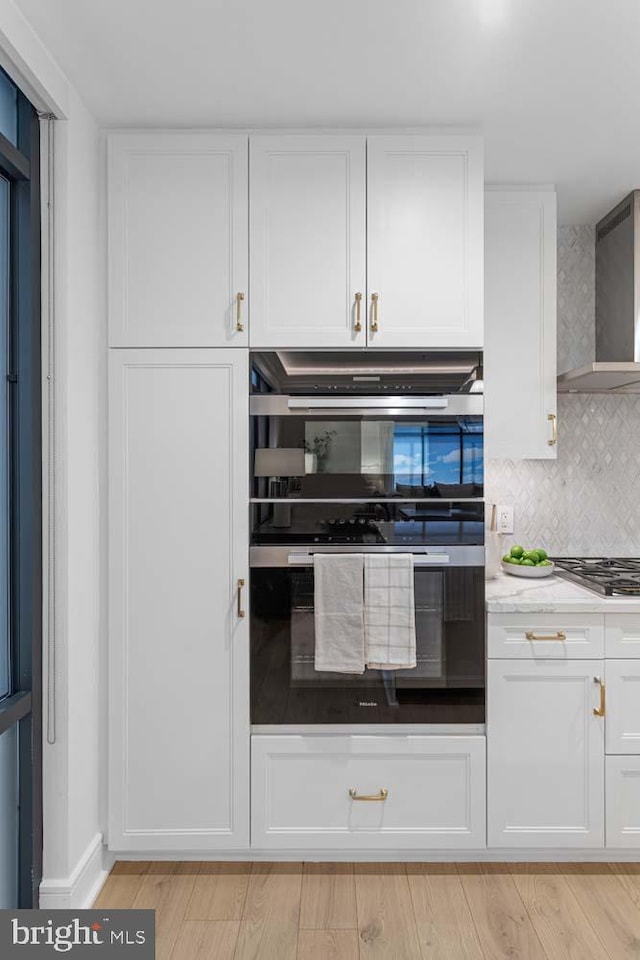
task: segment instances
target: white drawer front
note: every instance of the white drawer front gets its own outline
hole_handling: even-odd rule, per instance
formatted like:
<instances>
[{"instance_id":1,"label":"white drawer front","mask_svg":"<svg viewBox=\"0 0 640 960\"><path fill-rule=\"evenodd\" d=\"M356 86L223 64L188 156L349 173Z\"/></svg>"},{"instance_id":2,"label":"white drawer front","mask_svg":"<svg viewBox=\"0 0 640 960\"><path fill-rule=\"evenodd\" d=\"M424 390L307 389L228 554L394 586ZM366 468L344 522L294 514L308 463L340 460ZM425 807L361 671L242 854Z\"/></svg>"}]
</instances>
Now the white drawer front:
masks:
<instances>
[{"instance_id":1,"label":"white drawer front","mask_svg":"<svg viewBox=\"0 0 640 960\"><path fill-rule=\"evenodd\" d=\"M604 655L604 616L596 614L488 614L488 655L490 659L602 659Z\"/></svg>"},{"instance_id":2,"label":"white drawer front","mask_svg":"<svg viewBox=\"0 0 640 960\"><path fill-rule=\"evenodd\" d=\"M605 634L606 658L640 658L640 617L633 614L605 614Z\"/></svg>"},{"instance_id":3,"label":"white drawer front","mask_svg":"<svg viewBox=\"0 0 640 960\"><path fill-rule=\"evenodd\" d=\"M259 736L252 736L252 846L257 848L288 849L480 848L485 846L485 737L452 736ZM359 796L376 796L387 790L385 800L362 801L349 796L352 789Z\"/></svg>"},{"instance_id":4,"label":"white drawer front","mask_svg":"<svg viewBox=\"0 0 640 960\"><path fill-rule=\"evenodd\" d=\"M605 671L606 675L606 754L640 754L640 660L614 660L607 660Z\"/></svg>"},{"instance_id":5,"label":"white drawer front","mask_svg":"<svg viewBox=\"0 0 640 960\"><path fill-rule=\"evenodd\" d=\"M606 761L606 846L619 849L640 847L640 756L607 756Z\"/></svg>"}]
</instances>

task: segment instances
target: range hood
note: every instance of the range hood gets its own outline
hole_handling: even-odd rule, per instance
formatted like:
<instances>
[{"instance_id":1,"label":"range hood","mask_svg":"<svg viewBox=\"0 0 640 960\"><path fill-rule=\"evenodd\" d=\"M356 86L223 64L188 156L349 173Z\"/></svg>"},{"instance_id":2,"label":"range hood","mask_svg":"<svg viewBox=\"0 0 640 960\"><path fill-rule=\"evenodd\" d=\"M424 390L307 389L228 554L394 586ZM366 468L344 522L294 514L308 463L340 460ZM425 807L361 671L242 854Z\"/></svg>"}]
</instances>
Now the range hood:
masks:
<instances>
[{"instance_id":1,"label":"range hood","mask_svg":"<svg viewBox=\"0 0 640 960\"><path fill-rule=\"evenodd\" d=\"M640 189L630 194L596 225L596 359L592 364L561 374L558 378L558 392L615 392L640 393Z\"/></svg>"}]
</instances>

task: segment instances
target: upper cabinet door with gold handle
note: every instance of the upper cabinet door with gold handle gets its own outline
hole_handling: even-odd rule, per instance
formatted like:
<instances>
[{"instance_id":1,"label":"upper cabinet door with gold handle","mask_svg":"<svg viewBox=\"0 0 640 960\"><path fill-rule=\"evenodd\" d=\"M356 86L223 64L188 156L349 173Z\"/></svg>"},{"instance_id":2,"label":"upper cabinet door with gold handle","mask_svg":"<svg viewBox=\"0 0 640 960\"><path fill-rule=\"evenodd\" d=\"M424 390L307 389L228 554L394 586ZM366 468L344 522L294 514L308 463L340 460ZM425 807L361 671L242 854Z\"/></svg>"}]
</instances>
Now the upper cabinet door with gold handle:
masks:
<instances>
[{"instance_id":1,"label":"upper cabinet door with gold handle","mask_svg":"<svg viewBox=\"0 0 640 960\"><path fill-rule=\"evenodd\" d=\"M344 348L365 346L366 337L362 321L358 330L356 291L366 292L365 137L341 134L297 135L256 135L251 138L250 167L251 346L263 348L292 347Z\"/></svg>"},{"instance_id":2,"label":"upper cabinet door with gold handle","mask_svg":"<svg viewBox=\"0 0 640 960\"><path fill-rule=\"evenodd\" d=\"M248 135L149 131L108 135L108 271L109 347L164 347L189 348L247 346L248 339L246 310L242 321L245 329L239 332L235 315L237 291L248 291Z\"/></svg>"},{"instance_id":3,"label":"upper cabinet door with gold handle","mask_svg":"<svg viewBox=\"0 0 640 960\"><path fill-rule=\"evenodd\" d=\"M483 147L481 138L471 136L393 135L372 135L367 138L367 279L369 295L378 292L385 312L375 331L373 318L369 326L369 337L373 332L376 347L477 349L483 347L483 220L484 198Z\"/></svg>"},{"instance_id":4,"label":"upper cabinet door with gold handle","mask_svg":"<svg viewBox=\"0 0 640 960\"><path fill-rule=\"evenodd\" d=\"M517 190L496 188L487 190L485 196L485 316L484 383L486 455L491 458L522 459L555 459L557 455L557 335L557 274L563 263L557 261L556 195L553 189ZM566 256L561 245L560 256Z\"/></svg>"}]
</instances>

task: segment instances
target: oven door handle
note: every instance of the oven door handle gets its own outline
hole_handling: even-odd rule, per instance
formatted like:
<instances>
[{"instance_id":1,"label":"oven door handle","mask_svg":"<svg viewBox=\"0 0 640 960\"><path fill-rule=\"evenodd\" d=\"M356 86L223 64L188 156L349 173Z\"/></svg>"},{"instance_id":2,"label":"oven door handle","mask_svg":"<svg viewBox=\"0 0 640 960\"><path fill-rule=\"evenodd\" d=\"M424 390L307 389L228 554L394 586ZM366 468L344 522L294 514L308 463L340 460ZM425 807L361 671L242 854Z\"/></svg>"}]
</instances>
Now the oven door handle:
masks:
<instances>
[{"instance_id":1,"label":"oven door handle","mask_svg":"<svg viewBox=\"0 0 640 960\"><path fill-rule=\"evenodd\" d=\"M410 412L411 410L446 409L450 403L446 396L419 397L400 396L370 397L365 396L343 397L330 397L322 396L312 397L290 396L287 400L288 409L315 409L348 410L352 408L378 410L390 408L405 408Z\"/></svg>"},{"instance_id":2,"label":"oven door handle","mask_svg":"<svg viewBox=\"0 0 640 960\"><path fill-rule=\"evenodd\" d=\"M414 566L437 566L447 564L451 561L449 554L441 553L437 554L414 554L413 561ZM304 554L288 554L288 565L309 566L313 565L313 559L314 555L310 553ZM381 554L376 553L377 557Z\"/></svg>"}]
</instances>

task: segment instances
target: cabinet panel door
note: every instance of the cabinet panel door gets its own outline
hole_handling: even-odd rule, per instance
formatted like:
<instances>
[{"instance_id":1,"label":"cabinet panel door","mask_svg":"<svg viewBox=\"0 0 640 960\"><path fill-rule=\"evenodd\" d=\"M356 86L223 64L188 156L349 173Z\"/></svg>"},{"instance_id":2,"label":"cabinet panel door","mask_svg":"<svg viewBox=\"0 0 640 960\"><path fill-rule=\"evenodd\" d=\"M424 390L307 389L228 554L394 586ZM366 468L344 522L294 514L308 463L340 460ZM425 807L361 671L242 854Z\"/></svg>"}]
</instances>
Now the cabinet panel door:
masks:
<instances>
[{"instance_id":1,"label":"cabinet panel door","mask_svg":"<svg viewBox=\"0 0 640 960\"><path fill-rule=\"evenodd\" d=\"M487 726L488 765L488 844L492 847L602 847L604 842L604 720L592 712L599 704L599 687L593 675L602 675L603 661L513 661L495 660L488 663Z\"/></svg>"},{"instance_id":2,"label":"cabinet panel door","mask_svg":"<svg viewBox=\"0 0 640 960\"><path fill-rule=\"evenodd\" d=\"M115 850L199 850L248 846L249 711L248 700L248 617L237 617L237 580L247 577L248 363L246 350L113 350L110 355L109 680L109 846Z\"/></svg>"},{"instance_id":3,"label":"cabinet panel door","mask_svg":"<svg viewBox=\"0 0 640 960\"><path fill-rule=\"evenodd\" d=\"M556 459L557 443L550 443L554 438L554 422L547 418L557 416L556 355L556 192L535 190L505 191L497 189L485 192L485 342L484 365L486 448L488 457L516 459Z\"/></svg>"},{"instance_id":4,"label":"cabinet panel door","mask_svg":"<svg viewBox=\"0 0 640 960\"><path fill-rule=\"evenodd\" d=\"M359 136L312 136L287 135L275 137L255 136L250 143L250 242L252 318L251 345L255 347L349 347L365 345L365 304L357 305L356 294L365 295L365 139ZM360 332L357 323L358 309L361 313Z\"/></svg>"},{"instance_id":5,"label":"cabinet panel door","mask_svg":"<svg viewBox=\"0 0 640 960\"><path fill-rule=\"evenodd\" d=\"M606 756L606 845L610 848L622 849L640 847L640 756Z\"/></svg>"},{"instance_id":6,"label":"cabinet panel door","mask_svg":"<svg viewBox=\"0 0 640 960\"><path fill-rule=\"evenodd\" d=\"M481 348L483 343L483 155L481 138L454 136L369 136L367 143L367 224L368 344L375 347L435 347ZM371 298L374 293L379 296L377 332Z\"/></svg>"},{"instance_id":7,"label":"cabinet panel door","mask_svg":"<svg viewBox=\"0 0 640 960\"><path fill-rule=\"evenodd\" d=\"M471 849L485 847L485 738L456 736L287 736L252 736L252 846L267 849ZM355 798L363 796L378 798L362 802Z\"/></svg>"},{"instance_id":8,"label":"cabinet panel door","mask_svg":"<svg viewBox=\"0 0 640 960\"><path fill-rule=\"evenodd\" d=\"M607 660L606 665L606 754L640 754L640 660Z\"/></svg>"},{"instance_id":9,"label":"cabinet panel door","mask_svg":"<svg viewBox=\"0 0 640 960\"><path fill-rule=\"evenodd\" d=\"M616 614L607 613L605 617L606 657L611 658L629 659L637 657L640 662L640 618L636 615L628 613Z\"/></svg>"},{"instance_id":10,"label":"cabinet panel door","mask_svg":"<svg viewBox=\"0 0 640 960\"><path fill-rule=\"evenodd\" d=\"M204 133L116 133L109 137L108 225L109 229L109 341L111 346L167 347L246 346L248 342L248 299L241 302L240 332L237 315L237 293L248 295L248 136L222 136Z\"/></svg>"}]
</instances>

